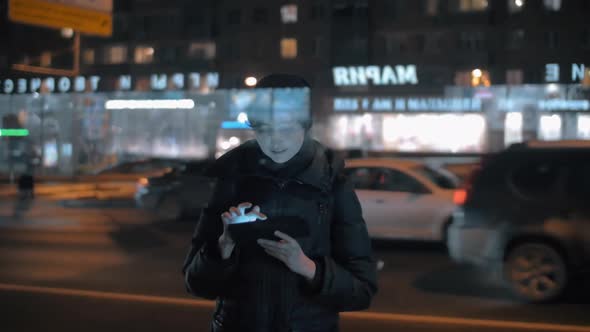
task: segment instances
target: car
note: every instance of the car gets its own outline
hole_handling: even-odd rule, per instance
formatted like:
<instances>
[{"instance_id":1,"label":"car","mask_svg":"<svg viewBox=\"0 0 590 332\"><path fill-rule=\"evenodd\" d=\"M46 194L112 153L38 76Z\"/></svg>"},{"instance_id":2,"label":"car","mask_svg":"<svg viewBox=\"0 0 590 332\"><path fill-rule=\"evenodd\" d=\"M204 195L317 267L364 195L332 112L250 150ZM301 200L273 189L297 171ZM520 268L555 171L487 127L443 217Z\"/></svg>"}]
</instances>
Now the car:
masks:
<instances>
[{"instance_id":1,"label":"car","mask_svg":"<svg viewBox=\"0 0 590 332\"><path fill-rule=\"evenodd\" d=\"M136 184L139 179L143 178L160 176L169 172L186 161L177 159L170 159L151 158L139 160L124 162L96 171L90 174L76 176L76 184L87 184L92 185L93 194L96 198L103 199L127 199L132 200L136 189Z\"/></svg>"},{"instance_id":2,"label":"car","mask_svg":"<svg viewBox=\"0 0 590 332\"><path fill-rule=\"evenodd\" d=\"M426 241L446 241L446 231L452 220L451 216L455 207L454 201L459 183L458 179L449 172L418 161L405 160L388 158L361 158L345 160L345 173L353 185L362 207L363 214L370 236L375 239L399 239Z\"/></svg>"},{"instance_id":3,"label":"car","mask_svg":"<svg viewBox=\"0 0 590 332\"><path fill-rule=\"evenodd\" d=\"M182 217L195 218L199 216L201 210L208 202L215 185L215 180L203 175L204 171L212 165L212 160L199 160L187 162L175 168L171 171L161 176L151 177L145 177L138 180L135 195L135 201L137 207L155 212L160 219L167 220L176 220Z\"/></svg>"},{"instance_id":4,"label":"car","mask_svg":"<svg viewBox=\"0 0 590 332\"><path fill-rule=\"evenodd\" d=\"M485 161L469 182L459 205L453 215L453 222L450 227L447 246L451 257L457 262L470 264L491 270L498 280L510 289L517 298L529 303L554 301L564 294L567 285L590 266L590 207L587 202L590 195L590 141L583 144L563 142L534 142L513 145Z\"/></svg>"}]
</instances>

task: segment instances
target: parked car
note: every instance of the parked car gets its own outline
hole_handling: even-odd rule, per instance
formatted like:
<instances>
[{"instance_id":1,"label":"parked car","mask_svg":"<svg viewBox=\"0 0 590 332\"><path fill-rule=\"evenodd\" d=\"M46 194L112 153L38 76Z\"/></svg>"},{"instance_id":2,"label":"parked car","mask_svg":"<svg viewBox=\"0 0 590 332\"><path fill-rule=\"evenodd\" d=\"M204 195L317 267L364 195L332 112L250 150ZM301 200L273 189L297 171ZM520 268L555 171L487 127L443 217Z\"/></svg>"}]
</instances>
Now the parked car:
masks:
<instances>
[{"instance_id":1,"label":"parked car","mask_svg":"<svg viewBox=\"0 0 590 332\"><path fill-rule=\"evenodd\" d=\"M392 159L368 159L346 159L346 172L353 184L363 210L363 216L367 224L369 233L372 238L389 239L404 239L434 241L444 241L455 205L453 201L455 197L458 184L458 179L449 172L415 161Z\"/></svg>"},{"instance_id":2,"label":"parked car","mask_svg":"<svg viewBox=\"0 0 590 332\"><path fill-rule=\"evenodd\" d=\"M135 195L136 205L141 208L153 211L161 218L167 220L175 220L183 217L198 217L201 210L207 204L215 184L215 180L204 176L203 173L212 163L211 159L210 160L194 161L185 163L177 167L172 171L161 176L153 177L145 177L138 180Z\"/></svg>"},{"instance_id":3,"label":"parked car","mask_svg":"<svg viewBox=\"0 0 590 332\"><path fill-rule=\"evenodd\" d=\"M571 144L565 142L549 143L534 142L513 146L488 160L474 176L469 187L463 196L463 204L453 213L453 223L449 229L448 246L450 254L455 261L469 263L491 269L518 297L528 302L545 302L558 298L575 275L589 267L590 259L590 174L590 142Z\"/></svg>"},{"instance_id":4,"label":"parked car","mask_svg":"<svg viewBox=\"0 0 590 332\"><path fill-rule=\"evenodd\" d=\"M76 194L76 191L83 192L91 192L95 198L104 199L133 199L136 188L137 181L141 178L160 176L166 173L171 172L173 168L183 164L184 160L174 159L151 158L147 159L121 163L95 172L91 174L81 175L76 176L72 186L71 194Z\"/></svg>"}]
</instances>

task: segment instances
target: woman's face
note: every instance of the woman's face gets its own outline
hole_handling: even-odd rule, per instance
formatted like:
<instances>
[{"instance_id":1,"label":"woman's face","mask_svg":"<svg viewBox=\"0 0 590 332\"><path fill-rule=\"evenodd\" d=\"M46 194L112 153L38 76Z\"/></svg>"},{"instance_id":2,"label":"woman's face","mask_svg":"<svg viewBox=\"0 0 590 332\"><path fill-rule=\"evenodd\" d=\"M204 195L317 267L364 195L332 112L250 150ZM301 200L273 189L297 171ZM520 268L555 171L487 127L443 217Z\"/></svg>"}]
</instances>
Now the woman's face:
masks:
<instances>
[{"instance_id":1,"label":"woman's face","mask_svg":"<svg viewBox=\"0 0 590 332\"><path fill-rule=\"evenodd\" d=\"M298 153L302 146L305 138L305 130L299 122L295 121L280 122L278 121L257 125L254 129L256 139L263 153L276 163L284 163L290 160Z\"/></svg>"}]
</instances>

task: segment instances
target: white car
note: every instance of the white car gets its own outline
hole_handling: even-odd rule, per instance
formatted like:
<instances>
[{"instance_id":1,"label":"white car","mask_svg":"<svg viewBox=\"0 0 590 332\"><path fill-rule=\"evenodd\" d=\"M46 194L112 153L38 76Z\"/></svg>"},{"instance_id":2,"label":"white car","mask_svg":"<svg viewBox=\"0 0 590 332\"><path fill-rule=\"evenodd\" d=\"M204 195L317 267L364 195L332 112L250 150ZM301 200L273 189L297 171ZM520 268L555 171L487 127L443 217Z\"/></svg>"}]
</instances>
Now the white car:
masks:
<instances>
[{"instance_id":1,"label":"white car","mask_svg":"<svg viewBox=\"0 0 590 332\"><path fill-rule=\"evenodd\" d=\"M455 206L454 202L463 191L457 190L459 180L449 172L432 167L420 162L395 159L351 159L346 161L346 172L354 187L361 204L365 221L367 225L370 236L377 239L402 239L428 241L445 241L447 229L450 223Z\"/></svg>"}]
</instances>

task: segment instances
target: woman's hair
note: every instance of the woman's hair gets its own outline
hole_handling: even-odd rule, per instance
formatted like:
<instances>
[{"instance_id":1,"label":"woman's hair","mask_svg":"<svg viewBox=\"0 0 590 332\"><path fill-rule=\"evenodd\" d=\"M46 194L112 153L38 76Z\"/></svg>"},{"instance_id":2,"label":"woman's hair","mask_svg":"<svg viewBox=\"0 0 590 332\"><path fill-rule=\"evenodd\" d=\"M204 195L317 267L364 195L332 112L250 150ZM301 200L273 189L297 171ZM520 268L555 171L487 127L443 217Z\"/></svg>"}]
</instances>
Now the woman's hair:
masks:
<instances>
[{"instance_id":1,"label":"woman's hair","mask_svg":"<svg viewBox=\"0 0 590 332\"><path fill-rule=\"evenodd\" d=\"M309 106L309 90L305 91L305 96L301 92L289 91L280 91L282 103L277 103L272 106L271 114L266 114L272 118L280 113L300 123L305 130L310 129L312 124ZM260 79L255 88L304 88L311 89L310 84L302 77L290 74L271 74ZM263 125L265 116L259 117L253 114L249 116L249 125L253 128ZM291 92L292 96L288 96Z\"/></svg>"}]
</instances>

